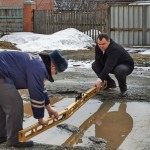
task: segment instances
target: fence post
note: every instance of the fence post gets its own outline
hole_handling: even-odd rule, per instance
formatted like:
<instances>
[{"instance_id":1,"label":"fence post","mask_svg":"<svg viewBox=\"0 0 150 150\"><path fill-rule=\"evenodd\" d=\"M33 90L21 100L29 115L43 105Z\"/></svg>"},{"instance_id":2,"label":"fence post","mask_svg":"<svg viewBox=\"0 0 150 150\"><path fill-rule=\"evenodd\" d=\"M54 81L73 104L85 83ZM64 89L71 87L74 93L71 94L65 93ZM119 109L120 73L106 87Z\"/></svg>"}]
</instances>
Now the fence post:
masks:
<instances>
[{"instance_id":1,"label":"fence post","mask_svg":"<svg viewBox=\"0 0 150 150\"><path fill-rule=\"evenodd\" d=\"M24 32L33 32L33 10L34 10L36 6L35 7L35 2L30 0L26 0L24 3Z\"/></svg>"},{"instance_id":2,"label":"fence post","mask_svg":"<svg viewBox=\"0 0 150 150\"><path fill-rule=\"evenodd\" d=\"M144 46L148 44L147 41L147 31L146 33L147 29L147 13L148 15L147 10L148 9L147 6L143 5L142 9L142 13L143 17L142 15L143 29L143 33L142 37L143 35L142 42L142 46Z\"/></svg>"}]
</instances>

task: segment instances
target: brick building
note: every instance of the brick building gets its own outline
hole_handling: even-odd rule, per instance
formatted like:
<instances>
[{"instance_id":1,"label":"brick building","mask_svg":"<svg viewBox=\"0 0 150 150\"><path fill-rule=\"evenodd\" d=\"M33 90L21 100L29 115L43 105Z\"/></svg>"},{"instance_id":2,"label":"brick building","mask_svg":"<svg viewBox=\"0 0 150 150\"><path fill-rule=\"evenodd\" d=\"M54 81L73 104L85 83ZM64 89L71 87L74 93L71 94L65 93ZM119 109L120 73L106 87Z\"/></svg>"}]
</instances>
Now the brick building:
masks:
<instances>
[{"instance_id":1,"label":"brick building","mask_svg":"<svg viewBox=\"0 0 150 150\"><path fill-rule=\"evenodd\" d=\"M0 0L0 7L23 7L23 4L24 0Z\"/></svg>"},{"instance_id":2,"label":"brick building","mask_svg":"<svg viewBox=\"0 0 150 150\"><path fill-rule=\"evenodd\" d=\"M23 7L24 1L35 1L36 5L36 9L41 10L45 10L50 9L51 11L54 7L54 0L0 0L0 7Z\"/></svg>"}]
</instances>

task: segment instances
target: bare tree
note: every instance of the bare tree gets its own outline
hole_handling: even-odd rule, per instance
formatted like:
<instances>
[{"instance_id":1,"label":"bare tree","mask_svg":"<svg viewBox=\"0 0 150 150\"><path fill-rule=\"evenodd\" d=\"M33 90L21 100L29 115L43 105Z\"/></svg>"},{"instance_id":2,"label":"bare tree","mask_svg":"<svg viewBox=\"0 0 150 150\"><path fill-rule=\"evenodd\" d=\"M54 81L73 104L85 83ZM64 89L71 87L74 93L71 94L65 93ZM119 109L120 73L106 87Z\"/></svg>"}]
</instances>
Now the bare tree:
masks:
<instances>
[{"instance_id":1,"label":"bare tree","mask_svg":"<svg viewBox=\"0 0 150 150\"><path fill-rule=\"evenodd\" d=\"M58 10L68 10L72 11L79 10L85 11L83 10L89 10L90 8L90 10L95 8L95 4L96 4L94 0L55 0L55 8Z\"/></svg>"}]
</instances>

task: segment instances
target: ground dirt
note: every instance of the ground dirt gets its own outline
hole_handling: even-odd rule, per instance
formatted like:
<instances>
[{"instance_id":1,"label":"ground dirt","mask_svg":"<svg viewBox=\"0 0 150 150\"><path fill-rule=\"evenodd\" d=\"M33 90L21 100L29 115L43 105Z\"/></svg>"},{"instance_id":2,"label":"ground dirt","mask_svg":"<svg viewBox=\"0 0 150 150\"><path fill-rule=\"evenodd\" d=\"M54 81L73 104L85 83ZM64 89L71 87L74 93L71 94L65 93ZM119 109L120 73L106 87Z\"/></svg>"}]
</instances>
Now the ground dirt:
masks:
<instances>
[{"instance_id":1,"label":"ground dirt","mask_svg":"<svg viewBox=\"0 0 150 150\"><path fill-rule=\"evenodd\" d=\"M15 45L16 44L10 43L12 42L0 41L0 49L6 49L19 50Z\"/></svg>"},{"instance_id":2,"label":"ground dirt","mask_svg":"<svg viewBox=\"0 0 150 150\"><path fill-rule=\"evenodd\" d=\"M133 58L135 62L135 66L136 66L132 74L127 78L128 90L128 97L126 98L121 98L118 96L119 92L119 88L117 87L116 89L112 90L103 91L99 93L96 97L100 97L101 101L145 101L149 102L150 100L150 95L148 94L150 90L150 70L146 70L140 69L141 66L146 67L150 67L150 56L148 55L143 55L135 53L130 53ZM84 93L85 92L89 89L90 89L92 85L97 78L93 71L92 71L90 67L89 69L85 68L80 68L76 65L70 72L70 70L58 75L53 78L57 81L52 84L47 84L47 89L50 97L63 97L61 98L70 97L74 97L80 92ZM90 49L92 50L65 51L61 51L68 60L81 61L94 61L94 49ZM32 149L36 149L63 150L95 150L101 150L105 148L96 148L96 146L88 147L90 148L84 147L74 147L68 148L61 146L47 145L35 143L35 144L34 148L29 148L29 150ZM4 43L0 42L0 48L3 49L17 49L13 43L12 45L9 43ZM4 145L0 145L0 149L7 149L9 148L5 148L5 143ZM112 77L116 82L117 82L113 75Z\"/></svg>"},{"instance_id":3,"label":"ground dirt","mask_svg":"<svg viewBox=\"0 0 150 150\"><path fill-rule=\"evenodd\" d=\"M133 100L136 101L149 101L150 99L148 92L150 88L149 86L150 84L150 71L149 69L145 70L140 69L140 67L150 67L150 56L148 55L143 55L135 53L131 53L129 54L133 57L135 64L135 68L133 72L127 79L128 89L129 93L128 98L129 101ZM66 94L71 96L79 92L85 92L94 82L97 78L91 68L89 69L85 69L83 68L81 69L77 67L75 67L75 71L68 71L57 77L56 79L62 79L61 83L59 82L58 81L59 86L54 86L50 88L50 93L66 95ZM83 50L79 51L63 51L63 53L67 59L71 59L77 61L94 61L94 50ZM107 100L112 99L121 100L119 99L118 98L118 94L115 93L118 92L116 93L120 92L118 86L117 89L113 90L102 91L99 95L101 96L103 100ZM66 80L67 81L68 80L72 82L67 82L63 83L67 86L62 85L62 87L58 87ZM112 78L117 82L113 75L112 74ZM53 96L53 94L49 95Z\"/></svg>"}]
</instances>

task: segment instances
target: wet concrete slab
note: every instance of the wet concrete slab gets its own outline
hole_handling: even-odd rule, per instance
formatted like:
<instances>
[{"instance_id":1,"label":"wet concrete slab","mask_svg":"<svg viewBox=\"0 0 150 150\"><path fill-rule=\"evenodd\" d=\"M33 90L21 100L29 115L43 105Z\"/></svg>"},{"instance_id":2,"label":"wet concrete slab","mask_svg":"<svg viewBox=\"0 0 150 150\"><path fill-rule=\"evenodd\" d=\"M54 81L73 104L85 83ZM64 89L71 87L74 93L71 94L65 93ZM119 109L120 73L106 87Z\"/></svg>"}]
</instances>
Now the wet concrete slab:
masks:
<instances>
[{"instance_id":1,"label":"wet concrete slab","mask_svg":"<svg viewBox=\"0 0 150 150\"><path fill-rule=\"evenodd\" d=\"M150 136L149 130L150 126L150 103L144 102L116 102L108 101L102 102L98 99L90 99L90 100L71 116L71 117L60 124L66 124L65 128L61 128L58 126L53 127L42 133L32 138L33 141L39 143L56 145L71 146L88 146L96 142L107 141L106 143L104 142L101 144L106 144L107 148L111 149L128 150L143 149L149 146ZM74 102L75 98L65 98L53 104L53 107L59 112L67 108L70 104ZM37 122L33 117L30 117L25 120L24 124L24 128L25 128ZM72 127L78 129L74 132L70 132ZM45 116L48 117L48 115L45 110ZM67 130L67 125L68 127L69 130Z\"/></svg>"}]
</instances>

